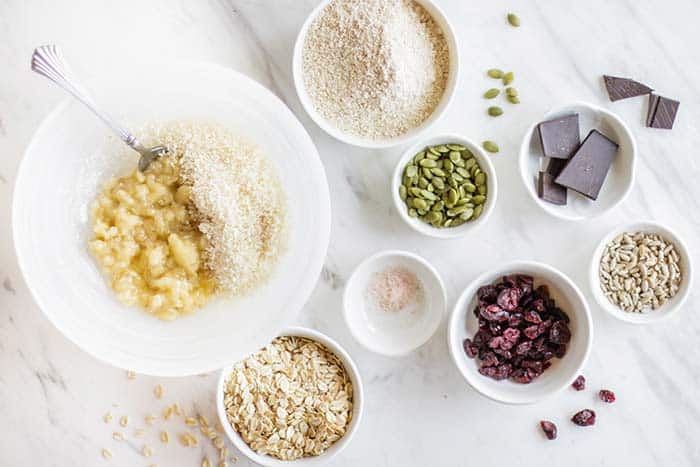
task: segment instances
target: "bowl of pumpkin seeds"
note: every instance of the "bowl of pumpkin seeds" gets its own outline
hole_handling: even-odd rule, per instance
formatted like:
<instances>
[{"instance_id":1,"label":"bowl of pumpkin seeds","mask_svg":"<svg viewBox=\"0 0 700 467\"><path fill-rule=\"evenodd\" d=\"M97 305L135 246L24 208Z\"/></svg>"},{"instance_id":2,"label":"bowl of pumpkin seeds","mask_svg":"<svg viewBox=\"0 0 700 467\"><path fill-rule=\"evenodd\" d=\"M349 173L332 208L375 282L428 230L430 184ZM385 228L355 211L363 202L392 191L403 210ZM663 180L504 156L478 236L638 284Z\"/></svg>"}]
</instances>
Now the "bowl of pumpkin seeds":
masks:
<instances>
[{"instance_id":1,"label":"bowl of pumpkin seeds","mask_svg":"<svg viewBox=\"0 0 700 467\"><path fill-rule=\"evenodd\" d=\"M462 136L454 134L440 134L421 141L409 148L400 159L394 171L391 190L394 202L400 216L411 228L425 235L444 239L460 237L486 222L496 202L497 194L497 185L496 174L492 164L485 152L478 145Z\"/></svg>"}]
</instances>

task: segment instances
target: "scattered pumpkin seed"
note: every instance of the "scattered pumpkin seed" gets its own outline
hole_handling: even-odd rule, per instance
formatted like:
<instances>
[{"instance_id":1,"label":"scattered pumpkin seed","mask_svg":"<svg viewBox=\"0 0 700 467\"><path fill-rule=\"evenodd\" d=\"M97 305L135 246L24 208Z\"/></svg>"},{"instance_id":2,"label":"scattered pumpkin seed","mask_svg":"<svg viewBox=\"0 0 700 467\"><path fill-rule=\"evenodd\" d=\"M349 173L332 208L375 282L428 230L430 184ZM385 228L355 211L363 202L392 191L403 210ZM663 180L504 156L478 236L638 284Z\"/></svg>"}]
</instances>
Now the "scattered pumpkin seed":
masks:
<instances>
[{"instance_id":1,"label":"scattered pumpkin seed","mask_svg":"<svg viewBox=\"0 0 700 467\"><path fill-rule=\"evenodd\" d=\"M467 148L465 146L456 144L446 144L446 145L451 151L455 151L458 153L461 151L465 151Z\"/></svg>"},{"instance_id":2,"label":"scattered pumpkin seed","mask_svg":"<svg viewBox=\"0 0 700 467\"><path fill-rule=\"evenodd\" d=\"M512 87L507 87L505 91L507 96L513 97L518 96L518 93L516 88Z\"/></svg>"},{"instance_id":3,"label":"scattered pumpkin seed","mask_svg":"<svg viewBox=\"0 0 700 467\"><path fill-rule=\"evenodd\" d=\"M520 102L518 96L507 96L507 100L512 104L519 104Z\"/></svg>"},{"instance_id":4,"label":"scattered pumpkin seed","mask_svg":"<svg viewBox=\"0 0 700 467\"><path fill-rule=\"evenodd\" d=\"M488 99L492 99L496 97L500 94L500 90L496 88L491 88L484 93L484 98Z\"/></svg>"},{"instance_id":5,"label":"scattered pumpkin seed","mask_svg":"<svg viewBox=\"0 0 700 467\"><path fill-rule=\"evenodd\" d=\"M112 454L111 451L105 448L104 447L101 451L101 454L103 458L108 460L112 458Z\"/></svg>"},{"instance_id":6,"label":"scattered pumpkin seed","mask_svg":"<svg viewBox=\"0 0 700 467\"><path fill-rule=\"evenodd\" d=\"M499 152L499 148L497 144L495 142L486 140L482 144L483 148L487 151L491 153L497 153Z\"/></svg>"},{"instance_id":7,"label":"scattered pumpkin seed","mask_svg":"<svg viewBox=\"0 0 700 467\"><path fill-rule=\"evenodd\" d=\"M488 108L488 114L493 117L495 117L499 116L503 114L503 111L501 107L496 106L492 106Z\"/></svg>"},{"instance_id":8,"label":"scattered pumpkin seed","mask_svg":"<svg viewBox=\"0 0 700 467\"><path fill-rule=\"evenodd\" d=\"M516 14L512 13L508 13L507 15L507 19L509 24L514 27L519 27L520 25L520 20L518 16Z\"/></svg>"},{"instance_id":9,"label":"scattered pumpkin seed","mask_svg":"<svg viewBox=\"0 0 700 467\"><path fill-rule=\"evenodd\" d=\"M489 69L487 72L488 76L495 79L500 79L503 77L504 73L503 71L499 69L493 68L494 69Z\"/></svg>"},{"instance_id":10,"label":"scattered pumpkin seed","mask_svg":"<svg viewBox=\"0 0 700 467\"><path fill-rule=\"evenodd\" d=\"M512 71L504 74L502 78L503 85L506 86L510 85L513 82L514 78L514 74Z\"/></svg>"}]
</instances>

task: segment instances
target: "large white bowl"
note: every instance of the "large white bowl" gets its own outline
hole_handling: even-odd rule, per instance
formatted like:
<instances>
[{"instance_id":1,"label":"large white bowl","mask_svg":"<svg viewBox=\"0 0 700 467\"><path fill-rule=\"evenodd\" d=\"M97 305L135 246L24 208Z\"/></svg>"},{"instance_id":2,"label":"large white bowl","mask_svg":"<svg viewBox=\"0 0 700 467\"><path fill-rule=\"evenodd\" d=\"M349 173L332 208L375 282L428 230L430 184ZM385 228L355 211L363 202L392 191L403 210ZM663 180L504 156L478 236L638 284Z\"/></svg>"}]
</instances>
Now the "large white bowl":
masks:
<instances>
[{"instance_id":1,"label":"large white bowl","mask_svg":"<svg viewBox=\"0 0 700 467\"><path fill-rule=\"evenodd\" d=\"M450 239L460 237L473 232L479 227L486 223L496 205L498 193L498 187L496 171L489 157L479 145L460 135L448 133L436 135L426 139L422 139L404 152L394 169L391 182L392 198L399 215L406 224L418 232L435 238ZM464 145L472 152L480 167L487 177L487 196L481 216L473 221L466 222L456 227L442 228L437 228L424 222L420 219L408 216L406 203L401 199L399 192L405 168L409 161L419 152L429 146L453 143Z\"/></svg>"},{"instance_id":2,"label":"large white bowl","mask_svg":"<svg viewBox=\"0 0 700 467\"><path fill-rule=\"evenodd\" d=\"M436 269L422 257L408 251L388 250L371 255L356 267L346 285L343 297L343 312L346 324L354 338L366 348L379 354L395 357L406 355L427 342L434 334L443 318L446 304L446 295L443 283ZM395 313L382 311L383 316L368 308L367 300L367 289L374 274L388 267L403 267L414 273L421 283L423 292L423 299L417 310L401 310Z\"/></svg>"},{"instance_id":3,"label":"large white bowl","mask_svg":"<svg viewBox=\"0 0 700 467\"><path fill-rule=\"evenodd\" d=\"M519 155L519 170L527 191L536 204L549 214L560 219L578 221L600 216L615 208L625 200L634 186L637 149L635 138L626 123L614 113L595 105L583 102L578 102L550 111L529 127L522 142ZM568 190L567 205L556 205L540 199L537 193L537 178L542 162L543 156L537 126L541 122L571 114L578 113L581 142L591 129L596 129L619 145L617 153L597 199L593 201L572 190Z\"/></svg>"},{"instance_id":4,"label":"large white bowl","mask_svg":"<svg viewBox=\"0 0 700 467\"><path fill-rule=\"evenodd\" d=\"M419 4L429 13L437 25L441 28L448 45L450 63L448 80L442 98L430 116L420 125L401 135L392 138L376 139L366 138L341 131L319 114L306 90L303 74L303 61L302 56L305 39L310 26L319 14L332 0L323 0L309 15L303 25L297 37L294 49L292 67L294 83L298 96L304 109L318 126L331 136L345 143L364 148L385 148L404 144L421 135L440 119L452 101L457 88L460 67L458 42L452 26L446 15L442 11L432 0L414 0Z\"/></svg>"},{"instance_id":5,"label":"large white bowl","mask_svg":"<svg viewBox=\"0 0 700 467\"><path fill-rule=\"evenodd\" d=\"M593 254L589 271L589 280L592 293L598 305L615 318L634 324L648 324L663 320L678 313L682 308L691 290L693 277L692 265L688 248L679 235L671 229L653 221L640 221L618 226L602 238ZM626 312L608 300L602 291L600 283L599 268L604 249L615 237L625 232L640 232L638 231L657 234L674 244L680 257L680 265L683 278L680 288L676 295L656 310L649 311L644 313Z\"/></svg>"},{"instance_id":6,"label":"large white bowl","mask_svg":"<svg viewBox=\"0 0 700 467\"><path fill-rule=\"evenodd\" d=\"M353 385L353 408L352 419L344 435L323 453L319 456L302 458L291 461L284 461L270 456L258 454L250 448L228 421L223 401L225 383L233 368L229 366L222 370L217 386L216 399L217 412L219 420L228 438L241 453L257 464L267 467L294 466L309 467L319 467L324 466L347 446L359 428L364 408L364 396L362 382L359 371L347 352L333 339L317 331L307 328L293 326L285 329L278 335L283 336L297 336L310 339L322 344L334 353L341 361Z\"/></svg>"},{"instance_id":7,"label":"large white bowl","mask_svg":"<svg viewBox=\"0 0 700 467\"><path fill-rule=\"evenodd\" d=\"M137 158L102 123L78 103L71 100L57 107L39 127L25 154L16 181L13 205L13 231L17 256L28 287L46 316L65 336L92 355L116 366L151 375L176 376L196 374L218 369L253 352L271 340L285 324L291 321L306 301L317 280L326 253L330 224L330 201L325 174L312 140L288 108L266 88L237 72L216 65L201 63L165 63L149 68L139 68L139 73L112 73L91 88L108 91L97 95L97 100L134 128L146 122L187 119L219 123L257 145L278 167L286 195L290 227L289 246L268 283L246 297L236 300L214 300L196 313L173 322L163 322L136 308L126 308L118 302L86 248L91 234L89 206L107 178L133 171Z\"/></svg>"},{"instance_id":8,"label":"large white bowl","mask_svg":"<svg viewBox=\"0 0 700 467\"><path fill-rule=\"evenodd\" d=\"M536 402L556 393L571 384L583 368L590 352L593 338L592 320L587 303L580 290L566 275L552 267L542 263L527 261L520 261L505 264L483 274L469 284L457 301L449 321L448 330L448 343L451 355L458 369L468 383L481 394L495 401L510 404L524 404ZM467 357L462 344L466 338L472 338L478 329L478 322L472 311L477 303L476 294L479 287L498 281L502 276L514 273L520 273L533 276L535 287L545 283L549 288L550 294L560 308L567 313L570 319L569 325L572 336L565 355L562 359L555 358L551 360L552 366L529 384L516 383L509 380L497 381L478 373L479 360Z\"/></svg>"}]
</instances>

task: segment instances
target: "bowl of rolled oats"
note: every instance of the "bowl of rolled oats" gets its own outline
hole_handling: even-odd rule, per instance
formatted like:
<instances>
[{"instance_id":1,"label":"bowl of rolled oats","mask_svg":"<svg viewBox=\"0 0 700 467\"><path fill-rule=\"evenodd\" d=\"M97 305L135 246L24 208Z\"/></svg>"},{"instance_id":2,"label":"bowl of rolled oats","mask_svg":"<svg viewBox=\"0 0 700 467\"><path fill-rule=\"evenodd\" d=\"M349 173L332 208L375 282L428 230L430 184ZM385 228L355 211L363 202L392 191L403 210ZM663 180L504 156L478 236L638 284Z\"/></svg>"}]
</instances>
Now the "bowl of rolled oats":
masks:
<instances>
[{"instance_id":1,"label":"bowl of rolled oats","mask_svg":"<svg viewBox=\"0 0 700 467\"><path fill-rule=\"evenodd\" d=\"M685 243L675 231L656 222L645 221L630 223L617 227L602 238L595 251L591 262L589 276L592 293L601 308L617 319L636 324L646 324L663 320L680 311L688 295L692 285L692 271L689 252Z\"/></svg>"},{"instance_id":2,"label":"bowl of rolled oats","mask_svg":"<svg viewBox=\"0 0 700 467\"><path fill-rule=\"evenodd\" d=\"M318 466L324 465L347 446L359 427L363 408L363 390L359 372L347 352L331 338L309 328L289 327L262 349L222 371L217 388L217 413L226 434L233 444L247 457L255 463L265 466L289 465Z\"/></svg>"}]
</instances>

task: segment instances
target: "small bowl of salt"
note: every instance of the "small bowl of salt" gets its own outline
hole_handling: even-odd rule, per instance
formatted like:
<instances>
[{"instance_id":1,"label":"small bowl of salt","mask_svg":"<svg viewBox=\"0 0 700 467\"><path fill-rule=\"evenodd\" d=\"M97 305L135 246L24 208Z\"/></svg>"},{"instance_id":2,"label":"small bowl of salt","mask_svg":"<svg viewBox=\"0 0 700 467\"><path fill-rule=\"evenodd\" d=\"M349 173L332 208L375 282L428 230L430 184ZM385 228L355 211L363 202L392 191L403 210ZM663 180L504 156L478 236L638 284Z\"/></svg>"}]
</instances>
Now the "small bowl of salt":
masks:
<instances>
[{"instance_id":1,"label":"small bowl of salt","mask_svg":"<svg viewBox=\"0 0 700 467\"><path fill-rule=\"evenodd\" d=\"M393 357L406 355L426 343L433 335L439 326L445 311L446 303L446 295L444 286L438 272L423 258L407 251L390 250L377 253L364 260L353 272L346 286L343 299L344 318L351 333L356 340L367 349L379 354Z\"/></svg>"}]
</instances>

